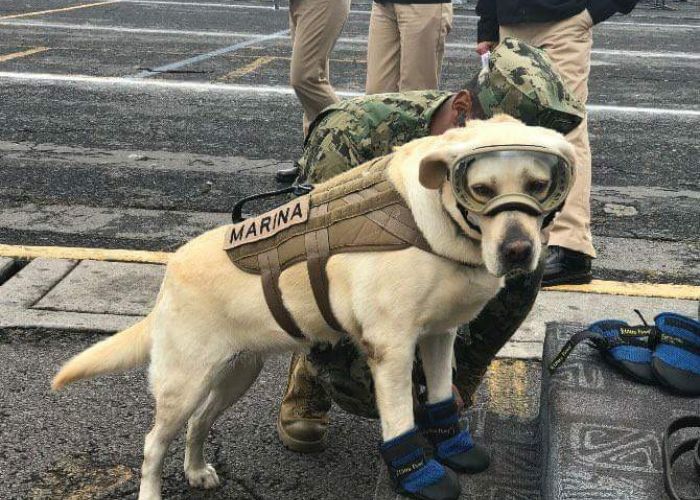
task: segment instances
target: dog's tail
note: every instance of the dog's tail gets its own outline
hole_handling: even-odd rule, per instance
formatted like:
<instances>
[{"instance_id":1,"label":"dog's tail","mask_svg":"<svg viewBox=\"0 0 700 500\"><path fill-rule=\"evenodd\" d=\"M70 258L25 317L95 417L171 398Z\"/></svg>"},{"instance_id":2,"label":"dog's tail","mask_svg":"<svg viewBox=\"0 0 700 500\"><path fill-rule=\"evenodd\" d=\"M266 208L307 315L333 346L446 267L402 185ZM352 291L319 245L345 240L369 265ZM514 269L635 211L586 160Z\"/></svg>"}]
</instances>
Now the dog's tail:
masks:
<instances>
[{"instance_id":1,"label":"dog's tail","mask_svg":"<svg viewBox=\"0 0 700 500\"><path fill-rule=\"evenodd\" d=\"M101 374L125 370L146 363L149 357L151 341L150 334L150 315L132 326L92 346L74 357L65 364L54 378L52 382L52 389L58 391L66 385L73 382Z\"/></svg>"}]
</instances>

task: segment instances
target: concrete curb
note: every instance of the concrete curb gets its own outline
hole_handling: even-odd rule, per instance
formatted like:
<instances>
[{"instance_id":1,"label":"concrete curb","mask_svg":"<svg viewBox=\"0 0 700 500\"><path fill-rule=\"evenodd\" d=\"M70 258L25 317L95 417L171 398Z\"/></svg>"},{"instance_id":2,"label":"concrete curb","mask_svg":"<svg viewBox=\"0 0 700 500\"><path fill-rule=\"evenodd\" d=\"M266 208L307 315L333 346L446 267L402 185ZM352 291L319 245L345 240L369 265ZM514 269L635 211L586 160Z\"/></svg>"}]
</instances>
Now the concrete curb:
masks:
<instances>
[{"instance_id":1,"label":"concrete curb","mask_svg":"<svg viewBox=\"0 0 700 500\"><path fill-rule=\"evenodd\" d=\"M135 252L140 262L111 262L106 260L45 258L37 257L0 287L0 329L45 329L63 332L92 332L110 334L121 330L138 321L151 310L164 272L163 264L143 263L144 253ZM698 301L648 297L597 294L590 291L578 292L574 289L567 291L542 291L530 315L497 357L504 358L540 360L542 356L542 349L547 323L566 321L587 324L604 318L617 318L634 324L640 322L633 310L638 309L650 320L660 311L673 311L693 317L698 313ZM106 251L101 257L115 259L128 257L117 251ZM12 265L12 259L3 258L0 262L0 271ZM164 254L156 253L157 259L164 259ZM85 256L81 252L66 255Z\"/></svg>"}]
</instances>

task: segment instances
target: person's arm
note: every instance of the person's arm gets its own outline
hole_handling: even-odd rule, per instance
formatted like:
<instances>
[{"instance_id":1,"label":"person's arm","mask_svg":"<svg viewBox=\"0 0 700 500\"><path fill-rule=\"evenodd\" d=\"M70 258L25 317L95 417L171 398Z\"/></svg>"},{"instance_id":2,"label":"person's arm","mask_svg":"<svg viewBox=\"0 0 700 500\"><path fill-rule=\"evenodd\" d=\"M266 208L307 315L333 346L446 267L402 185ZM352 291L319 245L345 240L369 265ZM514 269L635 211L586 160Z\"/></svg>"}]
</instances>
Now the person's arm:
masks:
<instances>
[{"instance_id":1,"label":"person's arm","mask_svg":"<svg viewBox=\"0 0 700 500\"><path fill-rule=\"evenodd\" d=\"M587 9L594 23L597 24L606 20L614 14L618 12L625 14L629 14L640 0L588 0Z\"/></svg>"}]
</instances>

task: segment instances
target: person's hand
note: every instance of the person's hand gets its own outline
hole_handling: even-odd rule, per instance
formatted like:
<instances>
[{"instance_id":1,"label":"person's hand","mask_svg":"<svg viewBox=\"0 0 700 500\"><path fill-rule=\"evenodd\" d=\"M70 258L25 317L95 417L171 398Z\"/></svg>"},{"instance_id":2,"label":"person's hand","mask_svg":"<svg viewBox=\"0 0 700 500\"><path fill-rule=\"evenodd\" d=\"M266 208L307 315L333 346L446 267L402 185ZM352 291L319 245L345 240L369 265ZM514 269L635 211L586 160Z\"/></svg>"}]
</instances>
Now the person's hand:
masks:
<instances>
[{"instance_id":1,"label":"person's hand","mask_svg":"<svg viewBox=\"0 0 700 500\"><path fill-rule=\"evenodd\" d=\"M477 44L475 50L477 54L482 55L490 51L496 44L496 42L488 41L482 41Z\"/></svg>"}]
</instances>

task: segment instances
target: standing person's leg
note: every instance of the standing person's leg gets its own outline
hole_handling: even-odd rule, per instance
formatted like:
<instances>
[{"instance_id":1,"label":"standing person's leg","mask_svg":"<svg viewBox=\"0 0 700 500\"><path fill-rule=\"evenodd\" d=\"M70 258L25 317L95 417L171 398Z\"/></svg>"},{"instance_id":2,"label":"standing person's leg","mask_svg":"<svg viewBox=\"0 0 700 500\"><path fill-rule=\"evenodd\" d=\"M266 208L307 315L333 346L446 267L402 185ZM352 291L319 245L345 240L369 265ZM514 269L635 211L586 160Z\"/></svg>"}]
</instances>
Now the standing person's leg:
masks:
<instances>
[{"instance_id":1,"label":"standing person's leg","mask_svg":"<svg viewBox=\"0 0 700 500\"><path fill-rule=\"evenodd\" d=\"M401 41L401 59L399 91L438 89L444 53L445 40L451 29L452 24L453 12L451 3L438 3L434 4L399 4L395 6Z\"/></svg>"},{"instance_id":2,"label":"standing person's leg","mask_svg":"<svg viewBox=\"0 0 700 500\"><path fill-rule=\"evenodd\" d=\"M349 14L350 0L290 0L290 22L293 44L290 71L290 82L304 109L304 136L307 132L309 124L323 109L339 100L330 83L328 71L328 60L334 45L340 34Z\"/></svg>"},{"instance_id":3,"label":"standing person's leg","mask_svg":"<svg viewBox=\"0 0 700 500\"><path fill-rule=\"evenodd\" d=\"M578 15L559 22L501 26L501 37L512 36L522 39L545 49L565 82L577 97L585 103L588 95L588 80L590 69L590 56L592 44L592 19L586 10ZM549 245L575 251L590 257L595 257L590 227L591 155L587 127L587 116L582 123L567 136L576 149L577 161L576 180L562 211L555 220L550 234ZM579 276L570 276L574 281L578 278L582 281L590 279L590 269ZM546 269L544 281L548 283L548 273Z\"/></svg>"},{"instance_id":4,"label":"standing person's leg","mask_svg":"<svg viewBox=\"0 0 700 500\"><path fill-rule=\"evenodd\" d=\"M368 40L366 94L372 94L390 92L395 92L399 91L400 59L400 45L399 32L395 12L396 5L392 3L381 4L373 2L370 20Z\"/></svg>"}]
</instances>

